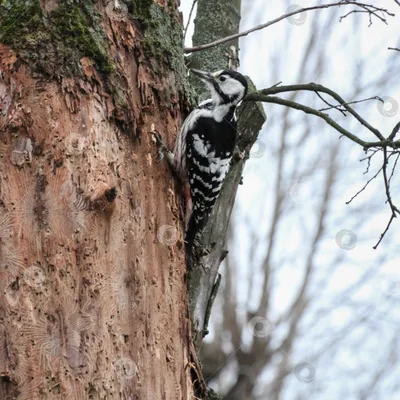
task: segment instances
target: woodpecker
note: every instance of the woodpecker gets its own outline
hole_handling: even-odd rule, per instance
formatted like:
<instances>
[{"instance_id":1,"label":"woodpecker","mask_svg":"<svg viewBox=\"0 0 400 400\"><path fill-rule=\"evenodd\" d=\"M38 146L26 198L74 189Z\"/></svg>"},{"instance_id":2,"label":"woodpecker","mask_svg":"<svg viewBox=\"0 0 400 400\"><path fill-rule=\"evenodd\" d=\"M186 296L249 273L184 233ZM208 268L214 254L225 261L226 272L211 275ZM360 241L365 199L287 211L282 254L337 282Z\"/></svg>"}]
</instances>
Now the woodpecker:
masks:
<instances>
[{"instance_id":1,"label":"woodpecker","mask_svg":"<svg viewBox=\"0 0 400 400\"><path fill-rule=\"evenodd\" d=\"M190 250L197 235L201 233L205 226L217 199L228 171L238 135L235 111L238 104L246 95L248 86L245 77L241 74L232 70L223 70L212 73L191 69L192 73L196 75L204 82L211 93L211 98L204 101L188 115L183 124L176 141L173 154L163 147L163 152L167 157L169 163L178 176L185 188L186 208L186 230L185 241L187 246ZM157 141L163 146L161 141L158 137Z\"/></svg>"}]
</instances>

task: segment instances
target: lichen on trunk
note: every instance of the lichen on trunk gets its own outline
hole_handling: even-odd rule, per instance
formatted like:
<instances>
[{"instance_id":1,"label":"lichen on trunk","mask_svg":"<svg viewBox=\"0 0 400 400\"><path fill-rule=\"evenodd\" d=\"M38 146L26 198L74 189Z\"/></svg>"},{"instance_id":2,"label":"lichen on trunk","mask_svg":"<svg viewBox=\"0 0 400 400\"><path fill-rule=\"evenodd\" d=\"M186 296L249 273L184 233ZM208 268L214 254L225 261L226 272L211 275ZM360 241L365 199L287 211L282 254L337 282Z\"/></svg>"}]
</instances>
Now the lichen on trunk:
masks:
<instances>
[{"instance_id":1,"label":"lichen on trunk","mask_svg":"<svg viewBox=\"0 0 400 400\"><path fill-rule=\"evenodd\" d=\"M193 39L193 46L209 43L221 38L237 33L239 28L240 18L241 0L219 0L213 1L199 0L198 2ZM221 45L213 47L204 51L192 53L189 57L189 65L193 68L202 69L208 71L215 71L227 68L229 57L238 57L239 48L237 39L236 39ZM201 98L204 96L204 85L196 78L190 81ZM234 60L236 66L238 60ZM232 45L235 49L233 52Z\"/></svg>"}]
</instances>

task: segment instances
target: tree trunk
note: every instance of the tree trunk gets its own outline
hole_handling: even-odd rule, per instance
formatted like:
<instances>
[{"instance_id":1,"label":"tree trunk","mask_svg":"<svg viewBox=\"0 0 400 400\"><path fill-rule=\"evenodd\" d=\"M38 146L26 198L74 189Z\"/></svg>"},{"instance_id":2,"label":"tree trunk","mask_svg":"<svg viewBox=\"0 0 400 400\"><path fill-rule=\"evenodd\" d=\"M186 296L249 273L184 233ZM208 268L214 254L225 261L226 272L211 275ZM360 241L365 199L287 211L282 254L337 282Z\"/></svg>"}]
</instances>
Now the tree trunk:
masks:
<instances>
[{"instance_id":1,"label":"tree trunk","mask_svg":"<svg viewBox=\"0 0 400 400\"><path fill-rule=\"evenodd\" d=\"M188 399L192 397L187 303L181 218L172 178L166 166L156 163L156 151L150 132L153 126L171 143L180 125L189 96L183 65L181 23L175 2L161 0L93 2L80 1L65 5L55 1L9 0L0 2L0 240L1 295L0 355L0 399Z\"/></svg>"}]
</instances>

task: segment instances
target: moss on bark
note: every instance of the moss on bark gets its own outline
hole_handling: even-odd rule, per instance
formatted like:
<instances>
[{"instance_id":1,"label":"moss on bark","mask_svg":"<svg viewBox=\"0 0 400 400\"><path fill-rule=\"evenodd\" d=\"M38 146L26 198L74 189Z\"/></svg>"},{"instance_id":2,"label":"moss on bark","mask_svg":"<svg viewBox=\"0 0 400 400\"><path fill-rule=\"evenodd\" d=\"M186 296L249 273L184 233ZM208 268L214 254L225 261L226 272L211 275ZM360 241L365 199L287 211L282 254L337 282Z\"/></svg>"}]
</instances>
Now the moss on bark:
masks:
<instances>
[{"instance_id":1,"label":"moss on bark","mask_svg":"<svg viewBox=\"0 0 400 400\"><path fill-rule=\"evenodd\" d=\"M164 91L161 101L170 103L177 93L180 98L190 103L193 96L193 92L188 82L186 68L184 64L183 41L183 33L181 24L173 13L169 13L159 6L153 4L148 10L149 14L146 24L144 47L145 53L151 64L154 75L161 75L165 66L175 74L169 77L168 83L170 87L168 91Z\"/></svg>"},{"instance_id":2,"label":"moss on bark","mask_svg":"<svg viewBox=\"0 0 400 400\"><path fill-rule=\"evenodd\" d=\"M145 22L150 19L150 11L151 7L154 3L154 1L152 0L126 0L125 2L131 15L136 19L142 22Z\"/></svg>"},{"instance_id":3,"label":"moss on bark","mask_svg":"<svg viewBox=\"0 0 400 400\"><path fill-rule=\"evenodd\" d=\"M26 62L35 70L53 76L82 76L82 67L80 61L83 57L90 57L95 63L96 69L107 77L105 88L111 94L118 93L119 80L118 74L113 73L116 68L110 55L108 42L102 22L102 16L99 11L100 3L95 0L66 1L50 12L43 11L39 0L0 0L0 42L7 44L17 52L20 58ZM161 104L170 105L180 99L184 110L188 110L193 94L188 83L186 69L184 64L182 26L172 6L164 7L154 4L153 0L130 0L126 2L129 13L128 17L136 20L140 25L144 38L143 49L154 76L166 77L162 85L152 87ZM124 109L129 103L121 92L116 105ZM166 70L173 71L168 76L164 75Z\"/></svg>"},{"instance_id":4,"label":"moss on bark","mask_svg":"<svg viewBox=\"0 0 400 400\"><path fill-rule=\"evenodd\" d=\"M81 73L80 59L86 56L92 58L96 63L97 69L101 72L108 73L114 70L114 66L108 54L106 38L100 22L100 17L95 11L91 2L85 1L82 5L70 4L63 4L53 11L47 14L42 11L39 0L2 0L0 7L0 41L9 45L18 52L21 58L30 63L33 67L50 75L77 75Z\"/></svg>"}]
</instances>

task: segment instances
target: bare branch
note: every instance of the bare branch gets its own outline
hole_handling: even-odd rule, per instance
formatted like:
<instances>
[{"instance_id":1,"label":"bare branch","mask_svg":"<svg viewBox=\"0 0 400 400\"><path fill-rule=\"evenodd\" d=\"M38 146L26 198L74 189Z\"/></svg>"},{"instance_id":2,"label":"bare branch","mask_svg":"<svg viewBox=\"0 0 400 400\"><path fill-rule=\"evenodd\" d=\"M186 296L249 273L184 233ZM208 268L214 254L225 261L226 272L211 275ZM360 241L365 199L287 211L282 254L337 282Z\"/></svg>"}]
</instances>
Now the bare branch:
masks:
<instances>
[{"instance_id":1,"label":"bare branch","mask_svg":"<svg viewBox=\"0 0 400 400\"><path fill-rule=\"evenodd\" d=\"M327 94L336 100L347 111L363 125L374 134L377 138L381 140L385 140L384 136L379 132L379 130L373 127L364 119L351 107L350 108L349 103L345 102L344 99L332 90L322 85L313 83L307 84L291 85L274 87L266 89L259 91L259 93L266 95L282 93L292 91L309 91L323 93ZM253 93L249 94L251 95L246 96L246 100L252 97Z\"/></svg>"},{"instance_id":2,"label":"bare branch","mask_svg":"<svg viewBox=\"0 0 400 400\"><path fill-rule=\"evenodd\" d=\"M400 148L400 140L394 140L398 131L400 130L400 121L396 124L387 140L380 131L371 125L350 106L351 102L345 102L344 99L332 90L321 85L313 83L305 84L281 86L275 85L269 88L254 92L249 93L243 101L258 101L278 104L302 111L308 114L314 115L324 120L336 130L344 136L363 147L365 151L371 148L391 148L396 149ZM373 142L368 142L361 139L344 128L331 118L325 113L305 105L289 100L269 95L301 90L314 92L321 98L320 93L324 93L329 95L336 100L343 109L348 112L379 139L379 141ZM369 98L371 99L375 98L381 100L378 96Z\"/></svg>"},{"instance_id":3,"label":"bare branch","mask_svg":"<svg viewBox=\"0 0 400 400\"><path fill-rule=\"evenodd\" d=\"M394 141L397 133L400 129L400 120L395 126L387 139L383 135L380 131L372 126L362 117L346 102L336 93L330 89L314 83L308 84L304 84L284 86L276 86L248 94L243 101L259 101L278 104L302 111L308 114L314 115L322 119L344 136L356 143L362 146L365 151L371 148L375 150L373 154L363 159L368 161L366 173L369 171L370 161L377 151L383 150L384 156L384 160L383 165L373 177L368 180L361 190L358 191L346 204L350 203L361 193L365 190L372 180L373 180L383 171L386 195L392 214L388 224L385 230L382 234L378 242L374 247L375 250L382 240L389 228L393 220L400 212L392 201L390 191L390 181L397 164L397 158L389 179L387 175L387 169L388 159L393 155L399 152L391 152L388 158L388 148L398 149L400 146L400 140ZM343 107L340 111L349 113L365 127L375 135L380 140L377 142L367 142L350 132L331 118L325 113L297 102L270 95L281 93L297 91L304 91L315 92L321 100L332 108ZM338 106L334 106L329 103L322 97L320 93L328 94L340 104ZM373 98L381 100L378 96Z\"/></svg>"},{"instance_id":4,"label":"bare branch","mask_svg":"<svg viewBox=\"0 0 400 400\"><path fill-rule=\"evenodd\" d=\"M197 0L193 0L193 2L190 11L188 19L186 26L184 30L183 41L185 41L186 36L190 22L191 22L192 14L194 10L195 6L197 2Z\"/></svg>"},{"instance_id":5,"label":"bare branch","mask_svg":"<svg viewBox=\"0 0 400 400\"><path fill-rule=\"evenodd\" d=\"M245 101L259 101L271 103L278 104L302 111L308 114L314 115L324 120L331 126L340 133L361 146L366 149L372 147L379 147L382 142L373 142L369 143L357 137L341 126L335 121L326 114L318 111L312 108L298 103L293 101L283 99L278 97L265 95L258 93L252 93L246 97Z\"/></svg>"},{"instance_id":6,"label":"bare branch","mask_svg":"<svg viewBox=\"0 0 400 400\"><path fill-rule=\"evenodd\" d=\"M394 140L394 139L396 135L400 129L400 120L395 126L388 139L390 140Z\"/></svg>"},{"instance_id":7,"label":"bare branch","mask_svg":"<svg viewBox=\"0 0 400 400\"><path fill-rule=\"evenodd\" d=\"M294 10L266 23L258 25L248 30L232 35L220 39L210 43L184 49L184 53L191 53L207 49L230 41L242 37L246 36L251 33L268 27L292 16L303 12L334 7L351 5L352 6L360 7L362 10L355 10L350 12L341 18L342 19L355 12L368 14L370 19L370 25L372 22L372 16L374 16L382 21L382 22L387 23L385 16L394 16L394 14L390 13L387 9L375 7L375 6L354 1L347 0L343 0L338 2L319 5ZM378 11L383 15L377 15Z\"/></svg>"}]
</instances>

